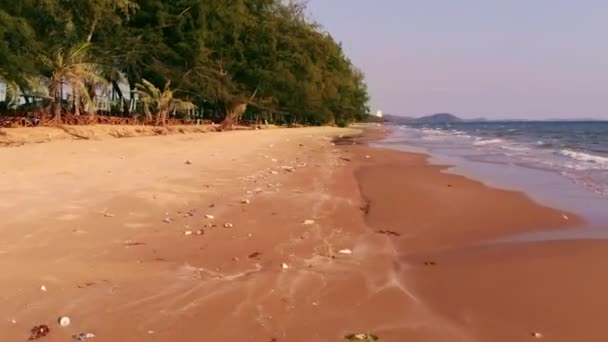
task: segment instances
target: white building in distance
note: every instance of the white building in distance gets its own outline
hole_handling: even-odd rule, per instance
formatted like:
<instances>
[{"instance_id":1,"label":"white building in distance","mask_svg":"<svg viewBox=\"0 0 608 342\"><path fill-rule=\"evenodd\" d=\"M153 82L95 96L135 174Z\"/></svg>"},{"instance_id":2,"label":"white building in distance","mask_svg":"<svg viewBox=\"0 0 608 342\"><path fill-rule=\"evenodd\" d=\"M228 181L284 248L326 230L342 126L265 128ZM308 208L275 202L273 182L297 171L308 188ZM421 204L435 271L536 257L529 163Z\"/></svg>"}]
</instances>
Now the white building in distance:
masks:
<instances>
[{"instance_id":1,"label":"white building in distance","mask_svg":"<svg viewBox=\"0 0 608 342\"><path fill-rule=\"evenodd\" d=\"M375 115L377 117L381 118L383 117L383 113L382 110L378 110Z\"/></svg>"}]
</instances>

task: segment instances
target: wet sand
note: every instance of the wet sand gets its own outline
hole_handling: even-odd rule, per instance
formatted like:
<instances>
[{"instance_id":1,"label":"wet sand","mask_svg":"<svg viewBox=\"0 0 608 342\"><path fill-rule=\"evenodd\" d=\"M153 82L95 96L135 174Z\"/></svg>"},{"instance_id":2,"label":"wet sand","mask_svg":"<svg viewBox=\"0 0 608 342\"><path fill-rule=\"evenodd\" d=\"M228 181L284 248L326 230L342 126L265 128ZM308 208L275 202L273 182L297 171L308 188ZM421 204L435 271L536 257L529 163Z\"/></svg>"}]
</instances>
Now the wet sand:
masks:
<instances>
[{"instance_id":1,"label":"wet sand","mask_svg":"<svg viewBox=\"0 0 608 342\"><path fill-rule=\"evenodd\" d=\"M0 150L0 214L4 219L0 229L0 341L26 340L33 325L48 324L52 332L40 341L65 341L78 332L95 332L98 341L339 341L349 333L372 332L385 341L528 341L535 330L551 341L601 340L600 312L606 299L600 295L606 284L598 274L602 264L603 242L568 242L500 245L486 243L519 232L574 227L582 223L575 215L537 205L522 194L488 188L475 181L441 172L441 167L427 165L425 156L377 149L348 141L333 146L329 137L354 131L324 128L313 128L91 141L61 141ZM73 324L63 329L54 322L61 314L70 316Z\"/></svg>"}]
</instances>

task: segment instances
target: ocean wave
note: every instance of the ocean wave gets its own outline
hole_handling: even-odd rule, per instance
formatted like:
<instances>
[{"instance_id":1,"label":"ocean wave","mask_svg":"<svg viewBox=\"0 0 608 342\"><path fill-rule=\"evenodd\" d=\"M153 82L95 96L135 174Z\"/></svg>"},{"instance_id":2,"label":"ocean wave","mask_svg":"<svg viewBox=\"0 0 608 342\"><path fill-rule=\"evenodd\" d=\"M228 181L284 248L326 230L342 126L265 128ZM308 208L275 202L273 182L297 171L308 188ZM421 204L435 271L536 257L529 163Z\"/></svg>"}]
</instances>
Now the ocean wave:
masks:
<instances>
[{"instance_id":1,"label":"ocean wave","mask_svg":"<svg viewBox=\"0 0 608 342\"><path fill-rule=\"evenodd\" d=\"M602 166L603 167L608 168L608 157L604 157L591 154L564 149L564 150L559 151L559 154L579 161L594 163Z\"/></svg>"},{"instance_id":2,"label":"ocean wave","mask_svg":"<svg viewBox=\"0 0 608 342\"><path fill-rule=\"evenodd\" d=\"M437 129L421 129L422 132L426 134L433 135L444 135L449 134L444 131Z\"/></svg>"},{"instance_id":3,"label":"ocean wave","mask_svg":"<svg viewBox=\"0 0 608 342\"><path fill-rule=\"evenodd\" d=\"M518 145L514 145L504 144L506 145L502 145L501 148L507 150L511 151L520 152L530 151L532 149L529 147Z\"/></svg>"},{"instance_id":4,"label":"ocean wave","mask_svg":"<svg viewBox=\"0 0 608 342\"><path fill-rule=\"evenodd\" d=\"M493 144L501 143L505 142L501 139L490 139L486 140L479 140L473 143L473 145L477 146L481 146Z\"/></svg>"}]
</instances>

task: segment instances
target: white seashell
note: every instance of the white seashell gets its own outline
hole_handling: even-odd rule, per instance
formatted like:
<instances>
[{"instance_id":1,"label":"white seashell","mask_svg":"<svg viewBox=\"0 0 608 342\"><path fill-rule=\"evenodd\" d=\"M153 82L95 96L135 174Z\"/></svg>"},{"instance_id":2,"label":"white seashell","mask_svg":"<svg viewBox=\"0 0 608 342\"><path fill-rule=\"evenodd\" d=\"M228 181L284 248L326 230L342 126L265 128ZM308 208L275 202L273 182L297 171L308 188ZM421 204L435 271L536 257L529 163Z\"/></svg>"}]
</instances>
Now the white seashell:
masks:
<instances>
[{"instance_id":1,"label":"white seashell","mask_svg":"<svg viewBox=\"0 0 608 342\"><path fill-rule=\"evenodd\" d=\"M71 320L70 318L66 316L63 316L58 319L58 324L62 327L66 327L70 325L71 324Z\"/></svg>"}]
</instances>

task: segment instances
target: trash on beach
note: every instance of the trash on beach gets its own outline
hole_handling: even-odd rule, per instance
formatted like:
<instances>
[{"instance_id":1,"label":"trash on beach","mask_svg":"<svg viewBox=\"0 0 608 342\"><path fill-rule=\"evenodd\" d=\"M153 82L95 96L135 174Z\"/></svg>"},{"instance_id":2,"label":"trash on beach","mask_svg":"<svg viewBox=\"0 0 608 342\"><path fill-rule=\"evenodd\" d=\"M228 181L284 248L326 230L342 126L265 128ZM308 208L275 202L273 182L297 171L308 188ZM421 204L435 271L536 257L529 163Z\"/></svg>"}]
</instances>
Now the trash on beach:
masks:
<instances>
[{"instance_id":1,"label":"trash on beach","mask_svg":"<svg viewBox=\"0 0 608 342\"><path fill-rule=\"evenodd\" d=\"M96 337L96 335L92 333L88 332L90 333L81 333L72 336L73 339L79 341L85 341Z\"/></svg>"},{"instance_id":2,"label":"trash on beach","mask_svg":"<svg viewBox=\"0 0 608 342\"><path fill-rule=\"evenodd\" d=\"M289 267L286 263L282 263L281 266L283 269L288 269Z\"/></svg>"},{"instance_id":3,"label":"trash on beach","mask_svg":"<svg viewBox=\"0 0 608 342\"><path fill-rule=\"evenodd\" d=\"M259 252L255 252L253 253L252 253L247 257L251 259L258 258L259 258L259 256L263 253Z\"/></svg>"},{"instance_id":4,"label":"trash on beach","mask_svg":"<svg viewBox=\"0 0 608 342\"><path fill-rule=\"evenodd\" d=\"M352 250L348 249L343 249L341 250L337 253L344 254L352 254Z\"/></svg>"},{"instance_id":5,"label":"trash on beach","mask_svg":"<svg viewBox=\"0 0 608 342\"><path fill-rule=\"evenodd\" d=\"M397 232L389 230L378 230L377 233L380 234L392 236L396 236L397 237L401 236L401 234Z\"/></svg>"},{"instance_id":6,"label":"trash on beach","mask_svg":"<svg viewBox=\"0 0 608 342\"><path fill-rule=\"evenodd\" d=\"M225 223L224 226L224 228L233 228L233 224L231 223Z\"/></svg>"},{"instance_id":7,"label":"trash on beach","mask_svg":"<svg viewBox=\"0 0 608 342\"><path fill-rule=\"evenodd\" d=\"M40 288L41 291L46 292L47 290L46 286L44 285L43 284Z\"/></svg>"},{"instance_id":8,"label":"trash on beach","mask_svg":"<svg viewBox=\"0 0 608 342\"><path fill-rule=\"evenodd\" d=\"M306 220L302 223L305 225L311 225L315 224L315 221L313 220L308 219L310 220Z\"/></svg>"},{"instance_id":9,"label":"trash on beach","mask_svg":"<svg viewBox=\"0 0 608 342\"><path fill-rule=\"evenodd\" d=\"M563 219L565 220L569 220L569 217L567 215L563 214L562 215Z\"/></svg>"},{"instance_id":10,"label":"trash on beach","mask_svg":"<svg viewBox=\"0 0 608 342\"><path fill-rule=\"evenodd\" d=\"M193 232L191 231L185 231L184 234L185 236L189 236L193 234Z\"/></svg>"},{"instance_id":11,"label":"trash on beach","mask_svg":"<svg viewBox=\"0 0 608 342\"><path fill-rule=\"evenodd\" d=\"M123 242L123 245L128 246L142 246L146 244L142 242L137 242L129 240L127 240Z\"/></svg>"},{"instance_id":12,"label":"trash on beach","mask_svg":"<svg viewBox=\"0 0 608 342\"><path fill-rule=\"evenodd\" d=\"M213 215L208 215L210 214L204 216L206 217L204 218L212 220L215 218Z\"/></svg>"},{"instance_id":13,"label":"trash on beach","mask_svg":"<svg viewBox=\"0 0 608 342\"><path fill-rule=\"evenodd\" d=\"M71 319L67 316L63 316L58 318L58 324L62 327L68 327L71 323Z\"/></svg>"},{"instance_id":14,"label":"trash on beach","mask_svg":"<svg viewBox=\"0 0 608 342\"><path fill-rule=\"evenodd\" d=\"M543 337L543 334L539 332L532 332L531 335L533 337L539 339Z\"/></svg>"},{"instance_id":15,"label":"trash on beach","mask_svg":"<svg viewBox=\"0 0 608 342\"><path fill-rule=\"evenodd\" d=\"M34 340L47 336L50 332L50 328L46 325L38 325L40 326L35 326L30 330L31 334L28 340Z\"/></svg>"},{"instance_id":16,"label":"trash on beach","mask_svg":"<svg viewBox=\"0 0 608 342\"><path fill-rule=\"evenodd\" d=\"M165 223L168 223L169 224L173 222L171 218L167 217L163 219L164 224Z\"/></svg>"},{"instance_id":17,"label":"trash on beach","mask_svg":"<svg viewBox=\"0 0 608 342\"><path fill-rule=\"evenodd\" d=\"M368 342L377 341L380 339L375 335L367 333L357 333L359 334L354 334L346 335L345 338L346 339L350 341L359 341Z\"/></svg>"}]
</instances>

